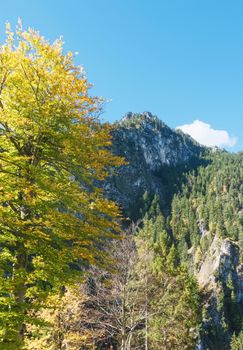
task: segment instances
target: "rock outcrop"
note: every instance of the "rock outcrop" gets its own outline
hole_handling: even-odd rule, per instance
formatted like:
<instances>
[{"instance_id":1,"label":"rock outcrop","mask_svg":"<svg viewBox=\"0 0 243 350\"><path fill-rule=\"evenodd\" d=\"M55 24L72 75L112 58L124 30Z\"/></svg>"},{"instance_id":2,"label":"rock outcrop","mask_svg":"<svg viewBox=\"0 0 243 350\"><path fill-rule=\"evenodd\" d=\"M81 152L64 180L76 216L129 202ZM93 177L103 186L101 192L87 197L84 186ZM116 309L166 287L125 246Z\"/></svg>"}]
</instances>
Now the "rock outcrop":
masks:
<instances>
[{"instance_id":1,"label":"rock outcrop","mask_svg":"<svg viewBox=\"0 0 243 350\"><path fill-rule=\"evenodd\" d=\"M197 279L204 298L204 311L201 329L201 334L198 349L202 350L213 349L225 350L230 349L230 337L228 332L223 325L226 319L233 329L238 320L238 316L243 314L243 264L240 263L239 254L239 246L233 241L227 238L224 239L214 236L210 246L201 261L201 264L194 269L194 273ZM212 338L215 341L212 343Z\"/></svg>"},{"instance_id":2,"label":"rock outcrop","mask_svg":"<svg viewBox=\"0 0 243 350\"><path fill-rule=\"evenodd\" d=\"M165 210L169 207L172 194L176 191L176 187L180 181L180 176L185 169L192 169L197 166L200 160L200 154L205 150L189 136L179 131L171 129L159 119L147 111L141 114L129 113L125 115L120 122L116 123L113 133L113 144L112 149L114 154L124 157L128 164L121 167L118 171L118 175L111 176L105 184L105 188L110 198L117 201L122 207L127 215L134 219L138 218L138 210L142 196L146 190L152 197L155 193L159 194L162 206Z\"/></svg>"},{"instance_id":3,"label":"rock outcrop","mask_svg":"<svg viewBox=\"0 0 243 350\"><path fill-rule=\"evenodd\" d=\"M209 290L215 290L217 283L217 278L219 274L225 282L231 276L236 277L237 273L236 268L239 262L239 249L238 245L234 242L228 239L219 239L216 235L204 257L200 266L197 271L195 271L200 287Z\"/></svg>"}]
</instances>

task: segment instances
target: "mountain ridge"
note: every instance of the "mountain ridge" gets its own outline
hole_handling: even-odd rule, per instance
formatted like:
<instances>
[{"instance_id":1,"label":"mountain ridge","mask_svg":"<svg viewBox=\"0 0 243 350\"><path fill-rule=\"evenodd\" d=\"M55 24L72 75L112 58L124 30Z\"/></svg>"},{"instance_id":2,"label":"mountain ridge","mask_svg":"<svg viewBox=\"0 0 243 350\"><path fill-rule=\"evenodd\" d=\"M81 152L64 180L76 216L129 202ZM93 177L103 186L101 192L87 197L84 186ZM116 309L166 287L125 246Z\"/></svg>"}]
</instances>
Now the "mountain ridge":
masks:
<instances>
[{"instance_id":1,"label":"mountain ridge","mask_svg":"<svg viewBox=\"0 0 243 350\"><path fill-rule=\"evenodd\" d=\"M202 155L208 151L208 149L200 145L188 135L178 130L174 130L169 127L157 117L148 112L140 113L134 113L128 112L120 121L115 123L112 133L112 152L116 155L123 157L128 163L116 170L116 174L112 174L104 184L105 189L111 199L116 200L124 209L126 214L133 219L137 219L139 215L137 209L144 193L147 191L152 198L157 192L161 200L161 205L164 210L170 205L171 196L176 190L175 186L179 186L184 172L194 169L204 161ZM177 175L174 169L177 168Z\"/></svg>"}]
</instances>

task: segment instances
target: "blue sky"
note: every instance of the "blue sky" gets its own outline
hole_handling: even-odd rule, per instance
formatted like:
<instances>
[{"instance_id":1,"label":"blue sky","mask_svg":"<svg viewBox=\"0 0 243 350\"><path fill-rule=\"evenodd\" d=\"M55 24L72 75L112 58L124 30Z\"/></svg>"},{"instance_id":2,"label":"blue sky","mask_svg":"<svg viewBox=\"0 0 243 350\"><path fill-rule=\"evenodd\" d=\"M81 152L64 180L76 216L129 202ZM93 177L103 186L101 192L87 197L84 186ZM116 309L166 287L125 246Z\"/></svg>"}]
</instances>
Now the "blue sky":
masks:
<instances>
[{"instance_id":1,"label":"blue sky","mask_svg":"<svg viewBox=\"0 0 243 350\"><path fill-rule=\"evenodd\" d=\"M85 0L41 0L10 0L1 2L0 23L0 38L3 39L4 27L7 20L15 26L18 16L22 18L24 26L30 26L36 28L47 38L51 40L63 35L65 43L65 49L80 52L75 61L84 66L89 81L95 85L92 93L113 100L106 105L104 119L111 121L119 119L128 111L138 112L149 111L158 116L171 127L190 125L197 120L203 123L204 132L209 129L226 130L231 138L228 144L232 146L237 138L236 145L229 149L233 151L243 150L243 0ZM202 126L202 123L195 123L191 126Z\"/></svg>"}]
</instances>

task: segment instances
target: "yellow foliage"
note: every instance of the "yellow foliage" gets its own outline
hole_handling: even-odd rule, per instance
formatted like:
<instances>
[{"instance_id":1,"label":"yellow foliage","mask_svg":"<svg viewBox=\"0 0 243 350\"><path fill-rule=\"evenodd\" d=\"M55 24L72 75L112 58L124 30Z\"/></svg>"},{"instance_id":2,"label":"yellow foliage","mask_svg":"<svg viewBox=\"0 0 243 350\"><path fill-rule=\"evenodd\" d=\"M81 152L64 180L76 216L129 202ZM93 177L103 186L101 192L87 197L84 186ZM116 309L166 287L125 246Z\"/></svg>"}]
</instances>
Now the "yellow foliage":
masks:
<instances>
[{"instance_id":1,"label":"yellow foliage","mask_svg":"<svg viewBox=\"0 0 243 350\"><path fill-rule=\"evenodd\" d=\"M9 317L7 326L19 330L25 322L26 313L23 309L31 310L34 303L48 294L50 290L55 289L80 275L80 270L89 264L102 263L105 259L101 247L107 239L114 236L114 232L119 230L119 212L116 205L105 198L101 189L96 187L97 180L102 180L107 176L109 167L122 165L123 161L109 152L111 142L110 127L99 122L98 116L102 108L103 100L89 95L90 86L80 67L74 65L72 53L62 54L62 43L60 39L51 44L32 29L24 30L20 24L14 34L8 24L6 43L0 46L0 188L0 227L2 243L16 261L15 265L11 263L11 259L5 258L0 268L0 277L3 287L1 291L7 297L1 311ZM9 316L9 309L6 305L12 305L18 311ZM11 277L6 284L6 275ZM17 335L13 332L10 341ZM18 274L18 270L25 273ZM28 299L25 304L26 294Z\"/></svg>"}]
</instances>

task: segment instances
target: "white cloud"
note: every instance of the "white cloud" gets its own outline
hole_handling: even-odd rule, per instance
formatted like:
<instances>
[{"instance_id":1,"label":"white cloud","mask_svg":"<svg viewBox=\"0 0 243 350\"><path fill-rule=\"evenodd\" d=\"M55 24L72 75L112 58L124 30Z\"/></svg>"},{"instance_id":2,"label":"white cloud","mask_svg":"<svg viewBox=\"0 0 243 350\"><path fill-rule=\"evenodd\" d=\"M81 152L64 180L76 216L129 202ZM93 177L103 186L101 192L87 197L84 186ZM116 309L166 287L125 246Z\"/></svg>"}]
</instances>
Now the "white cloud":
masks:
<instances>
[{"instance_id":1,"label":"white cloud","mask_svg":"<svg viewBox=\"0 0 243 350\"><path fill-rule=\"evenodd\" d=\"M225 130L216 130L211 127L211 125L199 120L194 120L191 124L187 124L179 126L175 129L179 129L183 131L184 133L188 134L201 144L206 146L213 147L211 146L226 147L234 147L237 141L237 138L233 136L230 136L228 132Z\"/></svg>"}]
</instances>

